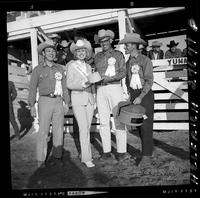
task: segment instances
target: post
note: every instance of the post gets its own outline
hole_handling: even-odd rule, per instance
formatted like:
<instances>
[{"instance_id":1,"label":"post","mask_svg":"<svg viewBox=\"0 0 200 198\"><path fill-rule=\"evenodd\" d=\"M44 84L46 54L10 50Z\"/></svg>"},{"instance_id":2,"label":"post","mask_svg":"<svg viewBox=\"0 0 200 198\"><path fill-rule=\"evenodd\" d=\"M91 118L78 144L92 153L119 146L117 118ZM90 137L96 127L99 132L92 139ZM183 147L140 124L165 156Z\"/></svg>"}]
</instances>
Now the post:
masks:
<instances>
[{"instance_id":1,"label":"post","mask_svg":"<svg viewBox=\"0 0 200 198\"><path fill-rule=\"evenodd\" d=\"M31 45L31 49L32 63L32 69L38 65L38 54L37 49L38 45L37 40L37 30L34 28L32 28L30 32ZM38 110L38 101L39 95L37 91L37 93L35 106L36 110L36 116L34 120L34 125L33 123L35 131L36 132L38 132L39 128Z\"/></svg>"},{"instance_id":2,"label":"post","mask_svg":"<svg viewBox=\"0 0 200 198\"><path fill-rule=\"evenodd\" d=\"M32 28L30 32L31 46L32 63L32 68L33 68L38 65L38 58L37 45L38 47L37 38L37 30L34 28Z\"/></svg>"},{"instance_id":3,"label":"post","mask_svg":"<svg viewBox=\"0 0 200 198\"><path fill-rule=\"evenodd\" d=\"M126 34L126 17L125 19L126 14L126 10L122 10L118 11L118 19L119 35L119 40L123 39L125 34ZM122 87L124 92L124 96L125 98L129 97L126 95L128 95L127 88L125 84L125 78L123 78L121 84L122 82ZM119 48L118 49L124 54L126 62L128 59L129 55L126 55L125 52L124 47L123 45L119 45Z\"/></svg>"}]
</instances>

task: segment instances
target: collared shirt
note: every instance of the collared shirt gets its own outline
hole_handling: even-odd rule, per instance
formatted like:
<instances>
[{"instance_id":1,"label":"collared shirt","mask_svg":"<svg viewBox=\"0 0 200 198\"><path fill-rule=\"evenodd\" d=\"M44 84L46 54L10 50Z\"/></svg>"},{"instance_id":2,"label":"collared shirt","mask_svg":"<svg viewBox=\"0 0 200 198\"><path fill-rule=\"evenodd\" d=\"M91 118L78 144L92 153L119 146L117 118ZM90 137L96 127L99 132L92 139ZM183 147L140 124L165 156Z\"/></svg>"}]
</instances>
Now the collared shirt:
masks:
<instances>
[{"instance_id":1,"label":"collared shirt","mask_svg":"<svg viewBox=\"0 0 200 198\"><path fill-rule=\"evenodd\" d=\"M105 77L105 73L107 69L108 65L108 59L112 57L116 59L115 68L115 76L111 77L110 78L108 82L112 82L119 81L126 76L126 66L125 59L123 53L117 50L112 49L112 48L107 51L103 52L105 51L100 52L95 55L94 64L95 62L95 71L99 72L99 73L101 77Z\"/></svg>"},{"instance_id":2,"label":"collared shirt","mask_svg":"<svg viewBox=\"0 0 200 198\"><path fill-rule=\"evenodd\" d=\"M130 83L132 75L131 69L134 64L139 66L139 72L138 72L142 86L142 90L140 96L142 98L145 96L152 87L153 83L153 66L151 61L147 56L140 54L138 54L137 57L135 57L129 56L129 58L126 64L126 68L127 72L126 77L126 85L129 92L132 90L133 91L130 86Z\"/></svg>"},{"instance_id":3,"label":"collared shirt","mask_svg":"<svg viewBox=\"0 0 200 198\"><path fill-rule=\"evenodd\" d=\"M69 100L69 96L68 91L66 85L66 79L63 67L61 65L54 63L55 64L51 67L47 66L45 62L43 62L34 68L31 77L30 84L30 88L29 92L28 101L29 105L32 106L35 104L36 100L37 87L39 90L39 94L40 96L44 95L48 95L52 93L54 93L55 89L56 80L55 78L55 74L56 72L60 72L62 74L61 85L62 83L63 98L66 104L68 104Z\"/></svg>"},{"instance_id":4,"label":"collared shirt","mask_svg":"<svg viewBox=\"0 0 200 198\"><path fill-rule=\"evenodd\" d=\"M165 56L166 60L168 58L177 58L182 57L182 53L180 49L176 48L175 52L170 52L172 51L168 50L165 52Z\"/></svg>"},{"instance_id":5,"label":"collared shirt","mask_svg":"<svg viewBox=\"0 0 200 198\"><path fill-rule=\"evenodd\" d=\"M164 54L163 50L160 49L156 54L153 50L149 50L147 55L151 60L162 59L163 59L164 55Z\"/></svg>"}]
</instances>

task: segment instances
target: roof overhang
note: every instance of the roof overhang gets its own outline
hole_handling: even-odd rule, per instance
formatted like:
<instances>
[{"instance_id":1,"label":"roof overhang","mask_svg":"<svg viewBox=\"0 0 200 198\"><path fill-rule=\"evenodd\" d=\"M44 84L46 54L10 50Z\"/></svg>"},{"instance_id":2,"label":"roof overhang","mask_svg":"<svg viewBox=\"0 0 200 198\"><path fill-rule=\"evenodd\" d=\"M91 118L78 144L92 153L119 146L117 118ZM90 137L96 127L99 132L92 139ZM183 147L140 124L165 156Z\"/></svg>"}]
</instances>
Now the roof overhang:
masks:
<instances>
[{"instance_id":1,"label":"roof overhang","mask_svg":"<svg viewBox=\"0 0 200 198\"><path fill-rule=\"evenodd\" d=\"M118 21L118 12L126 9L97 9L95 10L66 10L46 15L29 18L7 23L8 41L12 41L31 37L30 36L30 30L35 27L41 26L45 33L60 32L67 30L71 30L74 28L81 28L94 27L99 25L106 24L114 23ZM127 9L130 18L134 18L135 19L145 17L149 17L161 14L165 14L186 9L183 7L170 7L164 8L137 8Z\"/></svg>"}]
</instances>

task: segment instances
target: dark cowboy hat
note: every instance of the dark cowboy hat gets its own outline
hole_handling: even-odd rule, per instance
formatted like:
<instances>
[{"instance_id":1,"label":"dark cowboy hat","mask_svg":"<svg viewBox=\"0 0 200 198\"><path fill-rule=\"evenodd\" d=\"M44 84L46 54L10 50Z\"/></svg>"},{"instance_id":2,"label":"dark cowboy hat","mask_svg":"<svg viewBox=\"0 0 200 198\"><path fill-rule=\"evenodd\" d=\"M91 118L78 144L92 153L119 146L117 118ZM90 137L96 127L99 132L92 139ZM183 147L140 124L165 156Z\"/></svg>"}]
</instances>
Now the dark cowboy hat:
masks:
<instances>
[{"instance_id":1,"label":"dark cowboy hat","mask_svg":"<svg viewBox=\"0 0 200 198\"><path fill-rule=\"evenodd\" d=\"M173 40L169 42L171 43L166 45L168 46L167 47L171 48L172 47L176 46L180 43L178 41L176 44L174 40Z\"/></svg>"},{"instance_id":2,"label":"dark cowboy hat","mask_svg":"<svg viewBox=\"0 0 200 198\"><path fill-rule=\"evenodd\" d=\"M142 105L135 105L131 103L133 102L127 101L121 101L120 103L119 101L118 108L117 117L119 121L127 125L134 126L141 126L143 123L144 117L146 110Z\"/></svg>"}]
</instances>

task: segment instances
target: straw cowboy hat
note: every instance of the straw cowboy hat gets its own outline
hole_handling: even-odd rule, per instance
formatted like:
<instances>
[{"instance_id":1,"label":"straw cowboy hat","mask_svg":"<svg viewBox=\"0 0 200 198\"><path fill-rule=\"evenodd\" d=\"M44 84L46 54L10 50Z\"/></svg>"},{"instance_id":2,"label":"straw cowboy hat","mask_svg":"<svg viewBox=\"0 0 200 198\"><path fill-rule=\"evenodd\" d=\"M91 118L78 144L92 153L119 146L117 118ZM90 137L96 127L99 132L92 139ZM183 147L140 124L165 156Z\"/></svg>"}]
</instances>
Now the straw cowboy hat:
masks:
<instances>
[{"instance_id":1,"label":"straw cowboy hat","mask_svg":"<svg viewBox=\"0 0 200 198\"><path fill-rule=\"evenodd\" d=\"M149 47L161 47L162 45L162 43L158 41L153 41L151 46Z\"/></svg>"},{"instance_id":2,"label":"straw cowboy hat","mask_svg":"<svg viewBox=\"0 0 200 198\"><path fill-rule=\"evenodd\" d=\"M105 41L109 39L114 39L115 35L113 31L109 30L102 29L98 31L98 41Z\"/></svg>"},{"instance_id":3,"label":"straw cowboy hat","mask_svg":"<svg viewBox=\"0 0 200 198\"><path fill-rule=\"evenodd\" d=\"M80 49L84 49L83 48L87 50L89 54L87 55L90 55L92 51L92 49L91 45L89 41L85 39L80 39L79 41L78 39L76 43L72 42L71 47L70 45L70 50L72 53L73 54L74 54L76 50Z\"/></svg>"},{"instance_id":4,"label":"straw cowboy hat","mask_svg":"<svg viewBox=\"0 0 200 198\"><path fill-rule=\"evenodd\" d=\"M171 40L169 45L168 43L167 46L168 47L170 48L176 46L180 43L178 41L176 44L174 40Z\"/></svg>"},{"instance_id":5,"label":"straw cowboy hat","mask_svg":"<svg viewBox=\"0 0 200 198\"><path fill-rule=\"evenodd\" d=\"M56 38L61 39L61 36L55 33L52 33L48 34L48 37L52 39Z\"/></svg>"},{"instance_id":6,"label":"straw cowboy hat","mask_svg":"<svg viewBox=\"0 0 200 198\"><path fill-rule=\"evenodd\" d=\"M142 39L141 39L139 34L135 33L127 33L124 38L124 40L123 38L120 42L119 40L119 44L134 43L136 43L146 45L146 42Z\"/></svg>"},{"instance_id":7,"label":"straw cowboy hat","mask_svg":"<svg viewBox=\"0 0 200 198\"><path fill-rule=\"evenodd\" d=\"M46 48L52 48L56 50L56 48L54 44L50 41L47 41L40 43L38 47L38 49L37 49L39 54L42 54L42 51Z\"/></svg>"}]
</instances>

